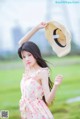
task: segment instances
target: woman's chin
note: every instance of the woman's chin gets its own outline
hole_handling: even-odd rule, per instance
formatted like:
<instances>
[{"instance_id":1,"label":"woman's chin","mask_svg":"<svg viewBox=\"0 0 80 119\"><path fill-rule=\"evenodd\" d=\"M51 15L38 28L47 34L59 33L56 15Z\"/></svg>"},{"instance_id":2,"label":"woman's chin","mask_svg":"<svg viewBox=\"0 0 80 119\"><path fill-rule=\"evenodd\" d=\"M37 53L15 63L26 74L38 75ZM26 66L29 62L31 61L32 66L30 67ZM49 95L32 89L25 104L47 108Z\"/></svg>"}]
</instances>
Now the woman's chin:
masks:
<instances>
[{"instance_id":1,"label":"woman's chin","mask_svg":"<svg viewBox=\"0 0 80 119\"><path fill-rule=\"evenodd\" d=\"M32 64L28 64L26 65L28 68L32 68L34 66Z\"/></svg>"}]
</instances>

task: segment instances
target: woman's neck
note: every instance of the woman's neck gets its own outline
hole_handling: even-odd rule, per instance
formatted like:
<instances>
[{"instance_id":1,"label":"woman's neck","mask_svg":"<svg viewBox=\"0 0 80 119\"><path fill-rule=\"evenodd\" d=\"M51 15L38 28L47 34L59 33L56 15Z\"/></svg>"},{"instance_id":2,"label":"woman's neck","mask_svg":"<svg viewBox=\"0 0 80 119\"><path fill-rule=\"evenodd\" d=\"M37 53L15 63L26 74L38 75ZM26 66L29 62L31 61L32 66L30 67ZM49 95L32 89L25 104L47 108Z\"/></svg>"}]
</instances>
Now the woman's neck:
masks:
<instances>
[{"instance_id":1,"label":"woman's neck","mask_svg":"<svg viewBox=\"0 0 80 119\"><path fill-rule=\"evenodd\" d=\"M31 66L31 70L37 71L38 70L42 68L37 64L35 64L32 68Z\"/></svg>"},{"instance_id":2,"label":"woman's neck","mask_svg":"<svg viewBox=\"0 0 80 119\"><path fill-rule=\"evenodd\" d=\"M37 64L34 65L34 66L27 68L27 73L33 73L42 68Z\"/></svg>"}]
</instances>

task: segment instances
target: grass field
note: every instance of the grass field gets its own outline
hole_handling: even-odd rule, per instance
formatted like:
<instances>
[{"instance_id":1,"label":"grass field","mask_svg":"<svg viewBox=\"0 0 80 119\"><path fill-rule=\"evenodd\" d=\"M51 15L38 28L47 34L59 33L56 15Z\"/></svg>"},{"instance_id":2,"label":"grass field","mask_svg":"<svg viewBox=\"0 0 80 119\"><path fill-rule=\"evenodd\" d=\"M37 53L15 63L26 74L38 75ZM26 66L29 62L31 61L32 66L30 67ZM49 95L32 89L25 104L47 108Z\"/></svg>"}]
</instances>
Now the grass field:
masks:
<instances>
[{"instance_id":1,"label":"grass field","mask_svg":"<svg viewBox=\"0 0 80 119\"><path fill-rule=\"evenodd\" d=\"M80 96L80 57L78 56L74 56L70 57L71 56L67 57L61 58L50 57L44 58L55 65L53 66L55 67L51 66L51 78L53 82L55 77L58 74L62 74L64 77L64 79L62 83L59 87L57 91L55 99L50 107L49 107L55 118L56 119L80 119L80 103L79 101L70 103L67 103L67 100L73 98ZM0 110L9 110L9 119L20 119L19 105L19 101L21 96L20 89L20 81L22 76L23 70L23 65L21 61L8 61L2 62L1 60L0 65Z\"/></svg>"}]
</instances>

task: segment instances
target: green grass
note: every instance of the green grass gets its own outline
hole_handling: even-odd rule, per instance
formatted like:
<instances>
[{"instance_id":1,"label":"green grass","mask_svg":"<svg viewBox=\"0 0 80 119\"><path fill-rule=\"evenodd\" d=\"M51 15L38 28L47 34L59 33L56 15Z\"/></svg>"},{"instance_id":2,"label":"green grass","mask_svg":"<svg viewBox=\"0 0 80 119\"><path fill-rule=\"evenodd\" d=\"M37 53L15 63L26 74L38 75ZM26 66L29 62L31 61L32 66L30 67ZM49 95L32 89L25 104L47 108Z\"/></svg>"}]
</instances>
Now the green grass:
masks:
<instances>
[{"instance_id":1,"label":"green grass","mask_svg":"<svg viewBox=\"0 0 80 119\"><path fill-rule=\"evenodd\" d=\"M62 83L58 88L55 99L50 107L50 109L53 114L55 118L56 119L80 119L80 102L77 102L69 104L65 101L67 101L67 99L73 98L79 96L80 96L80 57L77 56L71 57L57 58L53 57L49 58L51 57L46 58L46 59L54 64L54 67L51 66L51 78L53 82L55 77L58 74L62 74L64 78ZM0 68L1 66L2 70L0 70L0 110L9 110L9 115L10 119L20 119L19 105L19 101L21 96L20 87L20 81L22 76L23 70L22 62L20 61L10 61L6 62L0 62Z\"/></svg>"}]
</instances>

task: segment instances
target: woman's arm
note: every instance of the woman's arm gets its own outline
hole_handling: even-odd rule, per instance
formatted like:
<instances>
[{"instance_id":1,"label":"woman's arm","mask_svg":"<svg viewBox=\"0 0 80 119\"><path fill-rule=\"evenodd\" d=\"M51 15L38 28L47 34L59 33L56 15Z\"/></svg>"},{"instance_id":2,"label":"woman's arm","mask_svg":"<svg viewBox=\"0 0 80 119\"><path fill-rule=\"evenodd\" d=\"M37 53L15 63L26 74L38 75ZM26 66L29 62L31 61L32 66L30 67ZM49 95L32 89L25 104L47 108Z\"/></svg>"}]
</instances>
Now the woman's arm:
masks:
<instances>
[{"instance_id":1,"label":"woman's arm","mask_svg":"<svg viewBox=\"0 0 80 119\"><path fill-rule=\"evenodd\" d=\"M38 30L46 27L47 23L42 22L34 28L27 34L19 41L19 42L20 47L23 43L28 41Z\"/></svg>"},{"instance_id":2,"label":"woman's arm","mask_svg":"<svg viewBox=\"0 0 80 119\"><path fill-rule=\"evenodd\" d=\"M47 100L49 105L51 102L52 102L55 96L58 86L61 84L63 77L62 75L57 75L54 82L54 85L49 95L48 94L48 99Z\"/></svg>"},{"instance_id":3,"label":"woman's arm","mask_svg":"<svg viewBox=\"0 0 80 119\"><path fill-rule=\"evenodd\" d=\"M61 75L58 75L55 79L54 85L51 91L50 91L49 87L48 76L48 72L46 70L42 75L42 85L45 97L47 104L51 104L51 103L54 98L58 87L61 83L63 78Z\"/></svg>"}]
</instances>

